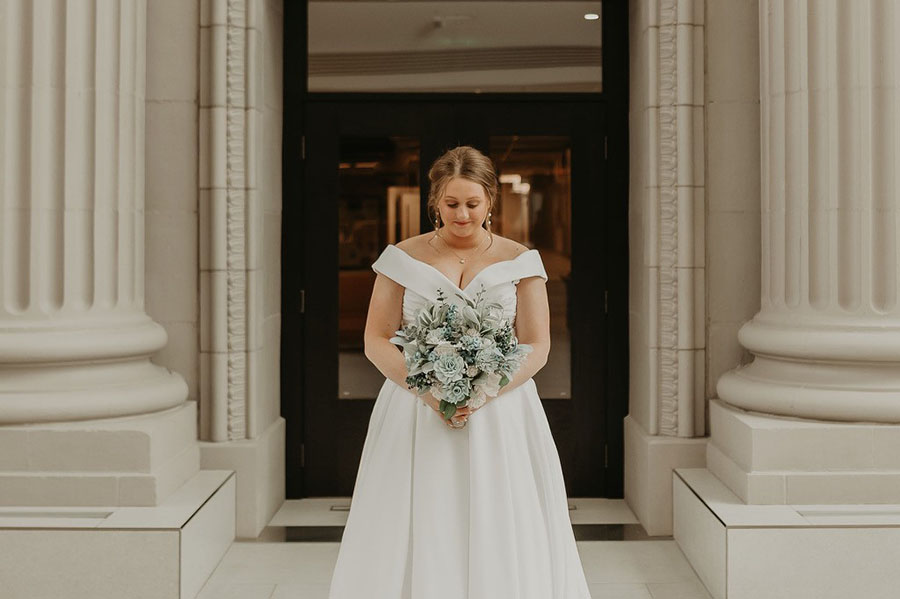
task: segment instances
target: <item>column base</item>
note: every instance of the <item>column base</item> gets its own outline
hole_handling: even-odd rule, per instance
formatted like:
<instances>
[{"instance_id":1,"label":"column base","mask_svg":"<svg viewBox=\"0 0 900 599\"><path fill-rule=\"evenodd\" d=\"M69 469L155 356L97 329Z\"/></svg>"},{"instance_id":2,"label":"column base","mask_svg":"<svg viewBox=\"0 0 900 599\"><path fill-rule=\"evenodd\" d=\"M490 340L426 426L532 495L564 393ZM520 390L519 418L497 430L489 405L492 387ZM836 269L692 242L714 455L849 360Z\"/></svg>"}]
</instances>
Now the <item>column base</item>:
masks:
<instances>
[{"instance_id":1,"label":"column base","mask_svg":"<svg viewBox=\"0 0 900 599\"><path fill-rule=\"evenodd\" d=\"M896 567L896 549L900 544L900 503L891 506L843 505L782 505L762 506L746 505L707 469L676 469L672 478L673 491L674 538L712 597L718 599L790 598L795 599L843 599L847 597L893 598L900 587L900 571Z\"/></svg>"},{"instance_id":2,"label":"column base","mask_svg":"<svg viewBox=\"0 0 900 599\"><path fill-rule=\"evenodd\" d=\"M710 401L710 425L712 434L707 448L706 461L708 469L746 504L895 504L900 496L900 425L865 423L843 423L792 418L749 412L715 399Z\"/></svg>"},{"instance_id":3,"label":"column base","mask_svg":"<svg viewBox=\"0 0 900 599\"><path fill-rule=\"evenodd\" d=\"M200 470L199 447L196 440L197 405L192 400L177 407L159 412L138 416L97 420L41 424L0 426L0 506L156 506Z\"/></svg>"},{"instance_id":4,"label":"column base","mask_svg":"<svg viewBox=\"0 0 900 599\"><path fill-rule=\"evenodd\" d=\"M0 508L0 547L16 549L11 551L0 551L0 586L3 597L13 599L120 599L124 598L187 599L196 597L234 539L235 475L230 471L199 471L158 507L97 509L59 507L50 509L29 507Z\"/></svg>"},{"instance_id":5,"label":"column base","mask_svg":"<svg viewBox=\"0 0 900 599\"><path fill-rule=\"evenodd\" d=\"M188 399L188 388L181 376L151 362L150 356L166 345L165 329L144 314L128 318L100 318L91 323L86 319L71 323L62 319L53 327L36 323L21 323L16 328L0 328L0 425L63 422L111 418L151 413L179 406Z\"/></svg>"},{"instance_id":6,"label":"column base","mask_svg":"<svg viewBox=\"0 0 900 599\"><path fill-rule=\"evenodd\" d=\"M705 448L708 438L687 438L649 435L640 423L629 415L624 420L624 442L625 464L624 499L649 535L654 536L672 535L672 517L671 472L675 467L700 467L705 465Z\"/></svg>"},{"instance_id":7,"label":"column base","mask_svg":"<svg viewBox=\"0 0 900 599\"><path fill-rule=\"evenodd\" d=\"M848 357L834 358L836 362L822 362L788 356L784 358L773 358L757 354L752 363L723 374L717 384L717 395L730 404L743 409L784 416L842 422L900 423L900 372L895 361L874 363L851 362ZM745 339L739 334L743 344Z\"/></svg>"}]
</instances>

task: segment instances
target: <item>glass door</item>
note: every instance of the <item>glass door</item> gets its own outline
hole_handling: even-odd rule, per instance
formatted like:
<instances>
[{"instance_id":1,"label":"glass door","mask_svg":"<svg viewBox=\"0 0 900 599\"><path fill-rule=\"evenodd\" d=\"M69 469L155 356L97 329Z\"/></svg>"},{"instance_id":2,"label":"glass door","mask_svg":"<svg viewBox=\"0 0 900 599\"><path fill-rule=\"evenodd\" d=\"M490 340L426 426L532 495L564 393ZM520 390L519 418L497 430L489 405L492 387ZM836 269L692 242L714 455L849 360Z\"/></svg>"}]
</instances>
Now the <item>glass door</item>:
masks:
<instances>
[{"instance_id":1,"label":"glass door","mask_svg":"<svg viewBox=\"0 0 900 599\"><path fill-rule=\"evenodd\" d=\"M287 474L303 477L304 496L347 496L351 495L371 411L385 377L363 355L363 334L375 273L370 267L386 245L434 229L425 213L427 169L442 152L459 144L471 144L492 157L502 184L493 219L493 231L540 251L548 276L552 340L549 362L534 377L558 447L569 492L572 496L603 496L606 397L602 369L606 351L604 319L596 306L609 272L602 258L602 240L589 225L603 221L602 107L586 104L581 110L544 103L360 103L309 102L308 109L306 184L302 223L297 223L304 254L284 258L302 266L304 306L302 398L304 430L289 433L303 435L304 471Z\"/></svg>"},{"instance_id":2,"label":"glass door","mask_svg":"<svg viewBox=\"0 0 900 599\"><path fill-rule=\"evenodd\" d=\"M534 376L561 458L570 496L621 497L623 492L622 422L628 407L627 288L628 77L627 2L469 2L346 3L312 2L285 3L284 187L283 191L281 377L282 415L287 419L286 470L288 498L351 495L373 404L384 378L362 353L362 333L375 274L370 265L386 245L433 229L425 213L427 169L445 150L465 143L492 157L503 181L500 205L492 220L498 233L540 250L549 278L552 342L549 363Z\"/></svg>"}]
</instances>

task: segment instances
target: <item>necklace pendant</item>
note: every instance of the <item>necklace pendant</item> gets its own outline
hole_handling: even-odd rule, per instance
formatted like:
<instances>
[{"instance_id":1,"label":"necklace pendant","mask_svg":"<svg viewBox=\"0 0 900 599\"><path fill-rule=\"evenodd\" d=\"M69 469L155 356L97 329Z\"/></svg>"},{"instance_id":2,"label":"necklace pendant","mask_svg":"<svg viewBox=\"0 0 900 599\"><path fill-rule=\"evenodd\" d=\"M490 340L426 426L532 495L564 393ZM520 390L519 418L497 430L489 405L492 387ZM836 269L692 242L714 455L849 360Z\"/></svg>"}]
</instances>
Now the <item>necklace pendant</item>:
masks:
<instances>
[{"instance_id":1,"label":"necklace pendant","mask_svg":"<svg viewBox=\"0 0 900 599\"><path fill-rule=\"evenodd\" d=\"M464 264L466 259L462 258L458 261L462 264Z\"/></svg>"}]
</instances>

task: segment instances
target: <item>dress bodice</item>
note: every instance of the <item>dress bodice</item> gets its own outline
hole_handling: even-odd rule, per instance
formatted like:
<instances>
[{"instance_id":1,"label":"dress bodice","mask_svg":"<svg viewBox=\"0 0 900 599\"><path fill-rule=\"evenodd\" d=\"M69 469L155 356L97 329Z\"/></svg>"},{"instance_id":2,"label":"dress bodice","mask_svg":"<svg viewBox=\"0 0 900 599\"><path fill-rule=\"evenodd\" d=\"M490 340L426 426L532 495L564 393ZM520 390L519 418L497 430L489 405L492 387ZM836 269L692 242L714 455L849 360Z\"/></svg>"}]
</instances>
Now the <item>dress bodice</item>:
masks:
<instances>
[{"instance_id":1,"label":"dress bodice","mask_svg":"<svg viewBox=\"0 0 900 599\"><path fill-rule=\"evenodd\" d=\"M372 265L373 270L390 278L405 288L402 311L402 324L406 325L413 321L418 310L428 301L437 301L439 290L443 290L446 301L460 305L465 302L455 294L461 294L474 300L478 292L483 288L485 298L499 303L503 306L504 317L514 321L517 301L516 286L522 278L539 275L544 281L548 280L538 249L529 249L512 259L496 262L485 267L462 289L435 267L414 257L390 243Z\"/></svg>"}]
</instances>

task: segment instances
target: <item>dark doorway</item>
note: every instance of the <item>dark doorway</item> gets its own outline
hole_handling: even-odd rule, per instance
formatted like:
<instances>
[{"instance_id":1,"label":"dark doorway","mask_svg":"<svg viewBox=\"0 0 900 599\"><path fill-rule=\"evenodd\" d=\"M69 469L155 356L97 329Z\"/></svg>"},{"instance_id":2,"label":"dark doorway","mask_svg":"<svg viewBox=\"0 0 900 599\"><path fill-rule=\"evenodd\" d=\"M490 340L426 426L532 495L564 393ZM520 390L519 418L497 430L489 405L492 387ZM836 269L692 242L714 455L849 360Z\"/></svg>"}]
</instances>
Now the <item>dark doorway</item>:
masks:
<instances>
[{"instance_id":1,"label":"dark doorway","mask_svg":"<svg viewBox=\"0 0 900 599\"><path fill-rule=\"evenodd\" d=\"M306 14L295 14L285 5L285 73L292 73L293 83L285 79L282 343L282 413L287 420L287 498L351 495L369 419L383 376L362 356L361 335L375 273L369 267L386 245L433 228L425 213L428 166L445 150L465 143L492 157L503 182L498 233L539 249L548 272L553 338L551 361L534 377L561 457L568 495L575 497L622 497L622 420L627 412L627 156L624 105L615 92L623 89L605 55L612 50L608 29L614 21L604 23L604 93L308 93L297 65L305 64ZM604 19L625 18L604 3Z\"/></svg>"}]
</instances>

